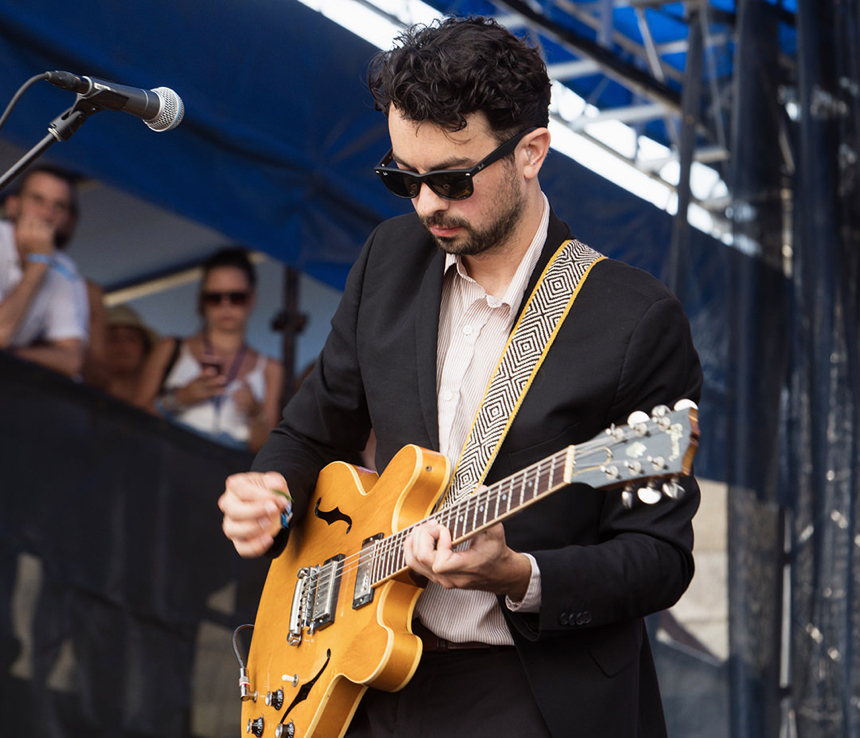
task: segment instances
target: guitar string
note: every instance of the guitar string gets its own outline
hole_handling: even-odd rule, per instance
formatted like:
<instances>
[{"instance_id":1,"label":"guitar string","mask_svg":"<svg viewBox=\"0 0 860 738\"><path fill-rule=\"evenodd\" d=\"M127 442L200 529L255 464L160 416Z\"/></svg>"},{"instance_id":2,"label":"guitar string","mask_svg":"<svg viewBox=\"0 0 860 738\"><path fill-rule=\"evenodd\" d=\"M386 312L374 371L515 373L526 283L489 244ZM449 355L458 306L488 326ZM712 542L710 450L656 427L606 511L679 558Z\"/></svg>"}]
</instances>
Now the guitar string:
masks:
<instances>
[{"instance_id":1,"label":"guitar string","mask_svg":"<svg viewBox=\"0 0 860 738\"><path fill-rule=\"evenodd\" d=\"M381 559L389 558L394 554L397 567L389 572L386 566L382 577L374 578L370 586L375 586L394 575L404 568L399 563L403 555L402 543L414 528L430 520L436 520L444 524L443 518L450 521L452 512L466 518L475 515L480 511L482 502L486 504L501 495L506 484L511 490L521 486L520 502L514 506L515 510L549 492L550 488L534 491L534 484L530 492L531 496L526 500L524 496L526 483L529 477L541 476L540 466L547 463L549 467L545 472L555 472L556 467L567 462L568 447L545 459L539 461L465 500L463 505L441 510L435 514L377 541L365 548L344 558L339 565L322 571L315 582L318 589L328 586L364 565L372 572L376 572ZM621 442L632 440L635 431L621 427L625 434L609 444L601 437L592 439L574 447L576 460L580 455L586 456L602 450L607 452L607 460L611 458L611 447ZM659 427L655 422L647 427L643 437ZM596 465L573 470L575 474L600 467ZM464 535L472 533L473 529L463 531ZM512 510L509 502L505 515ZM490 522L485 518L482 526ZM490 520L503 516L498 514Z\"/></svg>"},{"instance_id":2,"label":"guitar string","mask_svg":"<svg viewBox=\"0 0 860 738\"><path fill-rule=\"evenodd\" d=\"M333 575L329 569L319 577L317 586L329 585L336 578L340 578L364 565L375 571L381 560L394 554L399 559L402 555L402 543L415 528L431 519L444 524L449 522L455 513L469 517L482 502L488 501L503 493L505 484L512 487L524 486L527 477L534 476L542 464L548 464L547 470L554 469L564 462L567 454L567 449L537 463L489 487L455 507L441 510L434 515L410 525L345 558L339 567L332 567L337 573ZM373 586L396 573L399 568L373 580ZM514 507L509 506L507 512L524 504L524 499ZM581 449L584 454L588 452L583 445Z\"/></svg>"},{"instance_id":3,"label":"guitar string","mask_svg":"<svg viewBox=\"0 0 860 738\"><path fill-rule=\"evenodd\" d=\"M549 487L538 491L528 498L524 497L526 477L540 476L540 465L551 464L547 471L554 472L556 467L566 461L568 447L553 455L537 462L464 501L462 511L459 506L439 511L434 515L377 541L373 544L343 559L340 566L321 572L316 584L317 588L329 586L335 581L365 565L374 573L381 560L395 555L396 568L390 571L385 566L383 576L374 579L370 586L374 587L406 567L399 563L403 555L402 543L414 528L432 519L444 523L451 520L451 513L458 512L462 518L478 513L483 501L490 501L502 493L506 484L512 490L518 486L522 487L519 503L513 507L513 511L525 505L526 501L531 502L550 491ZM599 450L609 451L614 444L633 439L626 431L623 437L608 445L603 438L592 439L574 447L578 454L585 456ZM600 467L594 466L578 468L575 473L580 473ZM649 435L651 430L659 427L654 423L643 435ZM500 517L512 510L509 503L508 509ZM471 533L474 529L464 530L464 534ZM490 522L485 518L481 526Z\"/></svg>"}]
</instances>

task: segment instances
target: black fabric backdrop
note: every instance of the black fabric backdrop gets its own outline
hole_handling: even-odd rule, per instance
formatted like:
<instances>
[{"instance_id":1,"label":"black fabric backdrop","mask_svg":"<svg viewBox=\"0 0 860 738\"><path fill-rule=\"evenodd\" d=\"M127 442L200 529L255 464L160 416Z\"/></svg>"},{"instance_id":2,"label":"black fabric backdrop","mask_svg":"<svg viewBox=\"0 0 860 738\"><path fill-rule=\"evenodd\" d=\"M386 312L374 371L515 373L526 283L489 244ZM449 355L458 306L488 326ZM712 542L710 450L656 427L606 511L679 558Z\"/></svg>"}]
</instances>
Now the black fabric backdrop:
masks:
<instances>
[{"instance_id":1,"label":"black fabric backdrop","mask_svg":"<svg viewBox=\"0 0 860 738\"><path fill-rule=\"evenodd\" d=\"M219 711L232 734L238 724L238 686L234 705L224 704L225 692L192 695L192 671L205 681L207 672L218 671L231 681L239 674L228 636L238 623L252 622L267 561L242 562L221 532L216 502L228 474L249 468L250 455L218 446L108 397L0 352L0 414L2 418L0 520L0 731L4 735L75 736L205 736L192 724L213 725L205 711ZM17 620L26 614L23 639L10 637L13 601ZM208 623L216 636L207 651L199 641ZM16 575L27 560L30 564L26 582ZM9 662L18 659L19 669L8 672Z\"/></svg>"}]
</instances>

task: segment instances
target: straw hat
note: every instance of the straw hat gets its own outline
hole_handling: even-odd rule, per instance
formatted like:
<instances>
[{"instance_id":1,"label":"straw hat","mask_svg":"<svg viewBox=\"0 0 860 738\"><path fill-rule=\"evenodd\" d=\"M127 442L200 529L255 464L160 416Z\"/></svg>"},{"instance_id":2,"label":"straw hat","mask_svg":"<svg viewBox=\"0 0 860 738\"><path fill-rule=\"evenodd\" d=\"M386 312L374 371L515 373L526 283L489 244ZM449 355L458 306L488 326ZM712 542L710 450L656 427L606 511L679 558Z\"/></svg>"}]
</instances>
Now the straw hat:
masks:
<instances>
[{"instance_id":1,"label":"straw hat","mask_svg":"<svg viewBox=\"0 0 860 738\"><path fill-rule=\"evenodd\" d=\"M155 344L158 339L158 333L148 326L134 309L124 304L120 304L109 308L107 315L107 326L120 326L136 328L143 332L150 344L150 348Z\"/></svg>"}]
</instances>

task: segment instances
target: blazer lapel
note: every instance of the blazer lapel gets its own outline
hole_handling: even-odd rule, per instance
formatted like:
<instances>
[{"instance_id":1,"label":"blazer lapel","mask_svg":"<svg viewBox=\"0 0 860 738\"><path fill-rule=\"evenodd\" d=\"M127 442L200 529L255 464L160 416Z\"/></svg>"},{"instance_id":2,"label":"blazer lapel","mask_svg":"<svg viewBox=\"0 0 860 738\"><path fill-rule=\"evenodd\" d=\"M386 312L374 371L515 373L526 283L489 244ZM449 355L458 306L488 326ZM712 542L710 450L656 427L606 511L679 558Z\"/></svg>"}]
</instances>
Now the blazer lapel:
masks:
<instances>
[{"instance_id":1,"label":"blazer lapel","mask_svg":"<svg viewBox=\"0 0 860 738\"><path fill-rule=\"evenodd\" d=\"M416 315L416 368L419 397L428 437L431 441L433 450L439 451L438 411L436 378L438 329L444 266L444 255L440 250L431 261L424 275L419 290Z\"/></svg>"}]
</instances>

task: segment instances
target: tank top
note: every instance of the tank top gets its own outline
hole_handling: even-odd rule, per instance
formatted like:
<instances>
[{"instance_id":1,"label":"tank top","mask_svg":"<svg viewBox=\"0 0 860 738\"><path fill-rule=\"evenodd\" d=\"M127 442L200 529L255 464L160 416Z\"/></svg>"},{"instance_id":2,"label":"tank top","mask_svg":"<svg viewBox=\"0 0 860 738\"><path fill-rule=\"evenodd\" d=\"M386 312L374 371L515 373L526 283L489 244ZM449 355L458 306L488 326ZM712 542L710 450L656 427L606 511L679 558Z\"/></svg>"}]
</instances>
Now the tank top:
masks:
<instances>
[{"instance_id":1,"label":"tank top","mask_svg":"<svg viewBox=\"0 0 860 738\"><path fill-rule=\"evenodd\" d=\"M259 402L264 402L266 387L265 376L266 356L259 354L257 362L251 371L243 377L235 379L228 384L220 401L208 400L191 406L172 416L174 421L221 443L238 448L246 448L250 435L250 428L247 417L238 411L232 395L247 382L255 399ZM164 389L168 390L186 385L201 374L202 368L185 341L181 341L179 354L164 383Z\"/></svg>"}]
</instances>

